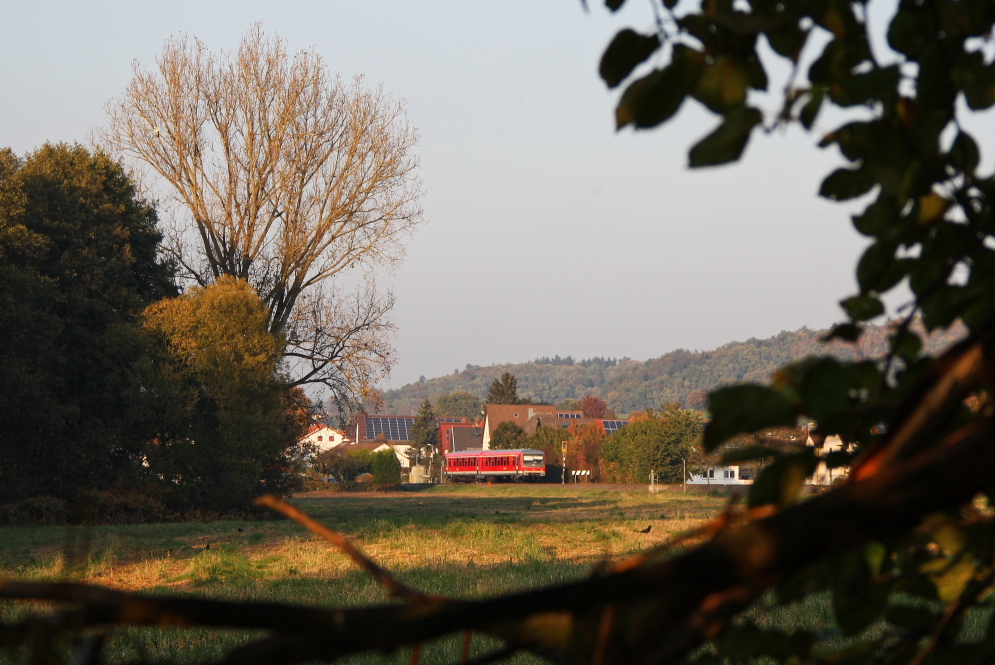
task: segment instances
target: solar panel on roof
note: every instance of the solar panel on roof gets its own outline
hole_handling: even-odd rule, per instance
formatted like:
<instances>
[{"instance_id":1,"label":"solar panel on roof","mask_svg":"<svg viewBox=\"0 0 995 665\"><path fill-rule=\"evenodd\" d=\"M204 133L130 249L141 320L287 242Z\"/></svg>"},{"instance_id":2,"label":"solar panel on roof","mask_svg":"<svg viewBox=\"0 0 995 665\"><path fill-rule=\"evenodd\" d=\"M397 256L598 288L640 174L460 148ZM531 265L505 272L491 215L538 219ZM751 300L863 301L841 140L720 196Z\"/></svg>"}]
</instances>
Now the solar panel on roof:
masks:
<instances>
[{"instance_id":1,"label":"solar panel on roof","mask_svg":"<svg viewBox=\"0 0 995 665\"><path fill-rule=\"evenodd\" d=\"M630 422L629 420L603 420L602 423L606 434L610 434L616 432Z\"/></svg>"},{"instance_id":2,"label":"solar panel on roof","mask_svg":"<svg viewBox=\"0 0 995 665\"><path fill-rule=\"evenodd\" d=\"M365 418L366 430L366 439L375 439L382 433L386 439L397 441L405 441L412 440L409 431L412 426L415 418L411 417L385 416L369 416Z\"/></svg>"}]
</instances>

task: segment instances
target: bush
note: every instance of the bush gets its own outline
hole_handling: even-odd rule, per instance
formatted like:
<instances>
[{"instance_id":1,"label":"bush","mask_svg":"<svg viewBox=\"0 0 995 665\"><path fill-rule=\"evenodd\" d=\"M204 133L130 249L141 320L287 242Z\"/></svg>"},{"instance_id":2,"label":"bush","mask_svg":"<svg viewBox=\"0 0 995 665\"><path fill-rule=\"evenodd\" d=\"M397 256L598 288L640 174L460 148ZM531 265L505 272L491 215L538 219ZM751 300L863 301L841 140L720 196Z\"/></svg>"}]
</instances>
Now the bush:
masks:
<instances>
[{"instance_id":1,"label":"bush","mask_svg":"<svg viewBox=\"0 0 995 665\"><path fill-rule=\"evenodd\" d=\"M73 523L96 524L121 524L167 522L177 517L170 512L162 500L141 491L90 491L80 493L73 503L70 518Z\"/></svg>"},{"instance_id":2,"label":"bush","mask_svg":"<svg viewBox=\"0 0 995 665\"><path fill-rule=\"evenodd\" d=\"M300 490L305 492L320 491L330 490L333 483L326 482L324 479L320 479L307 477L303 479L303 486Z\"/></svg>"},{"instance_id":3,"label":"bush","mask_svg":"<svg viewBox=\"0 0 995 665\"><path fill-rule=\"evenodd\" d=\"M320 453L318 457L318 462L323 473L327 473L343 482L353 482L358 475L372 471L373 455L370 451L363 449L352 449L348 446L339 446L327 451Z\"/></svg>"},{"instance_id":4,"label":"bush","mask_svg":"<svg viewBox=\"0 0 995 665\"><path fill-rule=\"evenodd\" d=\"M7 525L59 525L68 523L69 509L69 503L65 500L46 495L42 495L25 499L17 502L0 506L0 523Z\"/></svg>"},{"instance_id":5,"label":"bush","mask_svg":"<svg viewBox=\"0 0 995 665\"><path fill-rule=\"evenodd\" d=\"M72 501L44 495L28 498L17 502L0 505L0 525L56 525L79 524L97 525L200 521L213 521L223 519L258 520L283 519L268 509L248 505L238 510L219 510L212 508L192 507L182 511L171 510L165 502L156 495L137 490L120 491L114 490L80 492Z\"/></svg>"},{"instance_id":6,"label":"bush","mask_svg":"<svg viewBox=\"0 0 995 665\"><path fill-rule=\"evenodd\" d=\"M393 450L385 450L373 454L372 459L372 473L374 477L374 486L378 487L399 486L401 481L401 466L399 461Z\"/></svg>"}]
</instances>

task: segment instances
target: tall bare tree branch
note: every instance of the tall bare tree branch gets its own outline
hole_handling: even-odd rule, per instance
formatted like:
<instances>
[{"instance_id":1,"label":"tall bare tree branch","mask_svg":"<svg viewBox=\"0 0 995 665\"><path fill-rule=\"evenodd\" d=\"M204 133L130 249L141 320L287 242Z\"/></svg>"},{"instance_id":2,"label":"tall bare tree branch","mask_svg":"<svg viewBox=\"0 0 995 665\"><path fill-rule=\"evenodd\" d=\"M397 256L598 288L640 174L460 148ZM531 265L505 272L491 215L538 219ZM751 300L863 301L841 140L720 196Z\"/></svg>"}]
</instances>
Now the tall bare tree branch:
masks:
<instances>
[{"instance_id":1,"label":"tall bare tree branch","mask_svg":"<svg viewBox=\"0 0 995 665\"><path fill-rule=\"evenodd\" d=\"M192 279L204 285L226 274L250 281L270 308L270 331L287 337L287 356L305 361L288 363L295 383L322 383L339 396L358 397L391 368L389 312L394 298L367 285L352 295L343 294L337 276L394 264L404 255L404 241L421 221L420 188L413 151L418 136L405 117L404 105L377 89L366 88L359 77L349 84L330 74L322 58L311 50L290 54L281 38L268 38L259 23L250 30L236 51L213 54L198 39L186 35L169 39L152 69L136 63L130 86L107 106L111 126L102 135L108 147L155 172L173 191L181 229L172 246Z\"/></svg>"}]
</instances>

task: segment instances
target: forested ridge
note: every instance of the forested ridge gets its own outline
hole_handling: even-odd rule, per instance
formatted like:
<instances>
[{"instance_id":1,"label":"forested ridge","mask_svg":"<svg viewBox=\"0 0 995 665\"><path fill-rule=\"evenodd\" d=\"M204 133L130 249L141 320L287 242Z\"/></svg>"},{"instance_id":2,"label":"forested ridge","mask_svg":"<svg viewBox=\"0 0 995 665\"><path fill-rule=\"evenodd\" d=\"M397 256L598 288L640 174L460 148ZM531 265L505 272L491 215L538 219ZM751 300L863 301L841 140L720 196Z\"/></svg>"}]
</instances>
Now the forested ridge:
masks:
<instances>
[{"instance_id":1,"label":"forested ridge","mask_svg":"<svg viewBox=\"0 0 995 665\"><path fill-rule=\"evenodd\" d=\"M804 328L794 331L784 331L772 337L731 342L710 351L679 349L645 361L629 359L597 358L576 360L569 356L537 359L530 362L484 366L468 365L452 374L407 385L384 393L385 412L402 415L414 414L424 398L435 402L439 396L458 391L466 391L483 398L490 383L506 371L517 377L520 395L537 402L554 404L565 399L579 399L590 393L606 400L611 408L621 414L653 408L672 402L679 402L690 408L704 408L708 391L720 386L741 382L768 382L773 372L784 365L810 356L827 355L845 361L880 358L886 354L888 325L870 325L857 345L836 340L828 343L822 341L828 331ZM924 351L933 356L963 335L963 328L958 325L946 331L937 331L924 340Z\"/></svg>"}]
</instances>

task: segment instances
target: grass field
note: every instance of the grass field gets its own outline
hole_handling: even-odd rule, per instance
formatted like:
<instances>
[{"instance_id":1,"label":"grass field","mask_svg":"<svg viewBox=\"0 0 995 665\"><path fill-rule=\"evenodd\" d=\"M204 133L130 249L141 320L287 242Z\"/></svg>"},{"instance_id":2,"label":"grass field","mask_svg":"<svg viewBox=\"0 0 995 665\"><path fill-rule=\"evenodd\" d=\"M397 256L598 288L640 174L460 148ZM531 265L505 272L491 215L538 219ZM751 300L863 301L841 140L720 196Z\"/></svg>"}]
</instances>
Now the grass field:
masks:
<instances>
[{"instance_id":1,"label":"grass field","mask_svg":"<svg viewBox=\"0 0 995 665\"><path fill-rule=\"evenodd\" d=\"M442 485L415 491L300 496L293 502L322 523L349 536L361 549L407 584L426 592L469 598L566 581L587 575L598 562L622 557L658 543L673 533L688 530L719 511L726 501L720 497L676 491L651 494L642 488L604 488L597 486L516 485L476 486ZM3 527L0 543L0 575L29 580L75 579L127 590L200 594L226 598L246 598L336 606L368 605L385 601L387 596L343 555L289 520L88 527ZM201 630L156 632L132 629L115 638L110 653L117 660L139 656L189 663L219 656L225 648L247 636ZM459 646L451 641L426 646L422 663L457 662ZM367 655L348 662L408 662L409 653ZM8 607L0 609L0 620L9 621L25 609ZM482 638L473 651L481 654L489 647ZM539 662L524 654L511 662Z\"/></svg>"}]
</instances>

